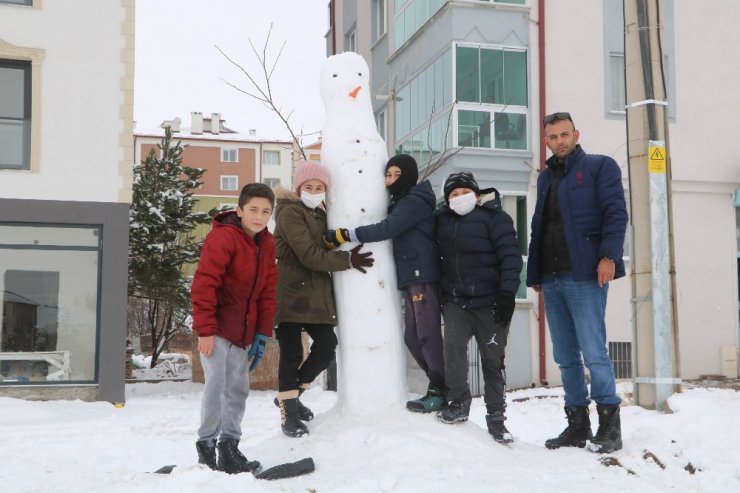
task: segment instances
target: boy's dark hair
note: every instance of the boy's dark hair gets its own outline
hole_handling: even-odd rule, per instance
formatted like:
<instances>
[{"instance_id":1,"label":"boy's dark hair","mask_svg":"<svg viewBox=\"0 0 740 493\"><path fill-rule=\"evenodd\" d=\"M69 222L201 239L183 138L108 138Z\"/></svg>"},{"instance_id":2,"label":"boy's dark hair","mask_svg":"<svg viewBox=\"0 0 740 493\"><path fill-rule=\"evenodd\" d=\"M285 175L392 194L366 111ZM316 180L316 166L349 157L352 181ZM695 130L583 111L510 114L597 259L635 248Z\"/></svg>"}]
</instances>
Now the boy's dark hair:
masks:
<instances>
[{"instance_id":1,"label":"boy's dark hair","mask_svg":"<svg viewBox=\"0 0 740 493\"><path fill-rule=\"evenodd\" d=\"M239 207L243 208L245 204L255 197L265 198L269 200L274 209L275 203L275 196L270 187L265 184L259 183L251 183L244 186L241 191L239 196L238 205Z\"/></svg>"}]
</instances>

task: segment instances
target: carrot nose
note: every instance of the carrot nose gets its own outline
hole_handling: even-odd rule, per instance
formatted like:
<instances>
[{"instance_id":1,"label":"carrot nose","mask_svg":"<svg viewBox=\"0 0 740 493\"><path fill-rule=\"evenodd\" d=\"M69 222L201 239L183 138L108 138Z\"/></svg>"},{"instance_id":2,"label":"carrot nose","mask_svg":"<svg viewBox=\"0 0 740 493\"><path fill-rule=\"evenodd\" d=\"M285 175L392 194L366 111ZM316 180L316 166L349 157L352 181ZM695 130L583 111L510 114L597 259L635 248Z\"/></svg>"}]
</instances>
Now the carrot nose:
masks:
<instances>
[{"instance_id":1,"label":"carrot nose","mask_svg":"<svg viewBox=\"0 0 740 493\"><path fill-rule=\"evenodd\" d=\"M361 86L358 86L354 88L349 94L352 98L355 98L361 89Z\"/></svg>"}]
</instances>

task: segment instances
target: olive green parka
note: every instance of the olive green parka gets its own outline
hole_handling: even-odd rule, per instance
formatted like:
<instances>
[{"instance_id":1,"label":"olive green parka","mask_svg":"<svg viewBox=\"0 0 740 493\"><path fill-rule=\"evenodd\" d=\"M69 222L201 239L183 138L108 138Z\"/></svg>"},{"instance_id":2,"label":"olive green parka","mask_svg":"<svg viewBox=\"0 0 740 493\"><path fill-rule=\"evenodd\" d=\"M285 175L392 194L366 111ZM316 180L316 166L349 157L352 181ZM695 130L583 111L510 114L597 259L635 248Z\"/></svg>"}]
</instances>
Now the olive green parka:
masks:
<instances>
[{"instance_id":1,"label":"olive green parka","mask_svg":"<svg viewBox=\"0 0 740 493\"><path fill-rule=\"evenodd\" d=\"M277 310L275 318L275 324L286 322L337 325L337 316L333 293L331 273L350 269L349 252L328 250L323 239L323 234L327 228L326 212L322 208L310 209L303 204L298 195L279 186L275 191L276 197L275 219L276 225L274 233L279 274L277 288Z\"/></svg>"}]
</instances>

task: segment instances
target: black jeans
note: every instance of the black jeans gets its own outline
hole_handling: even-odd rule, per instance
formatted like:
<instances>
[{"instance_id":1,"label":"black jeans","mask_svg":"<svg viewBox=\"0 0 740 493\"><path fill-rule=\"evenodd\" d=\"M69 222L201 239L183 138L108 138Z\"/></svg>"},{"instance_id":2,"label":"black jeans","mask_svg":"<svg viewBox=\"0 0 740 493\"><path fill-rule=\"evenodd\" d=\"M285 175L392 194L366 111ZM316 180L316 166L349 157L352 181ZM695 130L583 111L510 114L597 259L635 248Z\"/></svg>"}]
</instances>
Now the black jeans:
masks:
<instances>
[{"instance_id":1,"label":"black jeans","mask_svg":"<svg viewBox=\"0 0 740 493\"><path fill-rule=\"evenodd\" d=\"M337 340L333 326L328 324L305 324L286 322L278 325L276 329L276 337L279 343L280 355L278 376L280 392L298 389L300 384L312 382L319 374L327 368L334 356ZM303 362L303 348L301 336L302 329L306 331L313 341L310 348L308 357Z\"/></svg>"},{"instance_id":2,"label":"black jeans","mask_svg":"<svg viewBox=\"0 0 740 493\"><path fill-rule=\"evenodd\" d=\"M444 342L444 350L446 381L448 388L448 401L458 401L470 404L471 396L468 380L469 365L468 360L468 343L471 337L475 337L478 345L484 381L484 399L488 414L501 416L505 411L506 405L505 400L506 380L504 359L509 327L498 325L494 320L491 307L467 310L452 303L446 303L442 309L445 321Z\"/></svg>"}]
</instances>

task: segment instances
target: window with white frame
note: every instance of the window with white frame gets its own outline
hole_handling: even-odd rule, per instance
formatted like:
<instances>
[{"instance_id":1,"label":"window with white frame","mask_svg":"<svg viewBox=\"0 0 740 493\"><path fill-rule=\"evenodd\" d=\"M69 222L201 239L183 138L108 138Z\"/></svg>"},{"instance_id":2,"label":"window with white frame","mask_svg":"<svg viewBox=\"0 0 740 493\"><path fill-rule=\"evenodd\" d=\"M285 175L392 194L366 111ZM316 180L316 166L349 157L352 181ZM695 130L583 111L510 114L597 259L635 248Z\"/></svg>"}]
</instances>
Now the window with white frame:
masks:
<instances>
[{"instance_id":1,"label":"window with white frame","mask_svg":"<svg viewBox=\"0 0 740 493\"><path fill-rule=\"evenodd\" d=\"M280 165L280 151L274 150L265 150L263 153L263 163L266 165Z\"/></svg>"},{"instance_id":2,"label":"window with white frame","mask_svg":"<svg viewBox=\"0 0 740 493\"><path fill-rule=\"evenodd\" d=\"M456 98L458 102L457 121L457 142L458 146L519 150L525 150L529 148L528 129L528 85L527 52L525 48L519 48L458 45L455 51L455 68Z\"/></svg>"},{"instance_id":3,"label":"window with white frame","mask_svg":"<svg viewBox=\"0 0 740 493\"><path fill-rule=\"evenodd\" d=\"M31 62L14 60L0 60L0 115L0 168L13 169L30 169L31 130Z\"/></svg>"},{"instance_id":4,"label":"window with white frame","mask_svg":"<svg viewBox=\"0 0 740 493\"><path fill-rule=\"evenodd\" d=\"M527 197L524 195L518 195L502 193L501 199L502 209L512 218L517 235L520 252L523 258L523 267L521 275L521 283L515 297L522 299L527 299L526 276L526 271L528 251L528 243L529 225L527 221Z\"/></svg>"},{"instance_id":5,"label":"window with white frame","mask_svg":"<svg viewBox=\"0 0 740 493\"><path fill-rule=\"evenodd\" d=\"M221 148L221 162L238 162L238 150L235 148Z\"/></svg>"},{"instance_id":6,"label":"window with white frame","mask_svg":"<svg viewBox=\"0 0 740 493\"><path fill-rule=\"evenodd\" d=\"M221 175L220 180L221 187L220 187L222 191L234 191L238 190L238 176L232 175Z\"/></svg>"},{"instance_id":7,"label":"window with white frame","mask_svg":"<svg viewBox=\"0 0 740 493\"><path fill-rule=\"evenodd\" d=\"M376 125L378 132L383 139L387 141L386 126L386 113L385 109L381 110L375 115Z\"/></svg>"},{"instance_id":8,"label":"window with white frame","mask_svg":"<svg viewBox=\"0 0 740 493\"><path fill-rule=\"evenodd\" d=\"M373 14L374 30L373 28L374 37L373 41L377 41L379 39L385 34L386 30L386 11L385 0L373 0Z\"/></svg>"},{"instance_id":9,"label":"window with white frame","mask_svg":"<svg viewBox=\"0 0 740 493\"><path fill-rule=\"evenodd\" d=\"M28 6L32 6L33 4L33 0L0 0L0 3L15 5Z\"/></svg>"},{"instance_id":10,"label":"window with white frame","mask_svg":"<svg viewBox=\"0 0 740 493\"><path fill-rule=\"evenodd\" d=\"M357 51L356 46L356 29L353 27L351 31L349 31L345 38L345 51L355 52Z\"/></svg>"},{"instance_id":11,"label":"window with white frame","mask_svg":"<svg viewBox=\"0 0 740 493\"><path fill-rule=\"evenodd\" d=\"M263 183L272 188L276 187L280 185L280 178L263 178Z\"/></svg>"}]
</instances>

